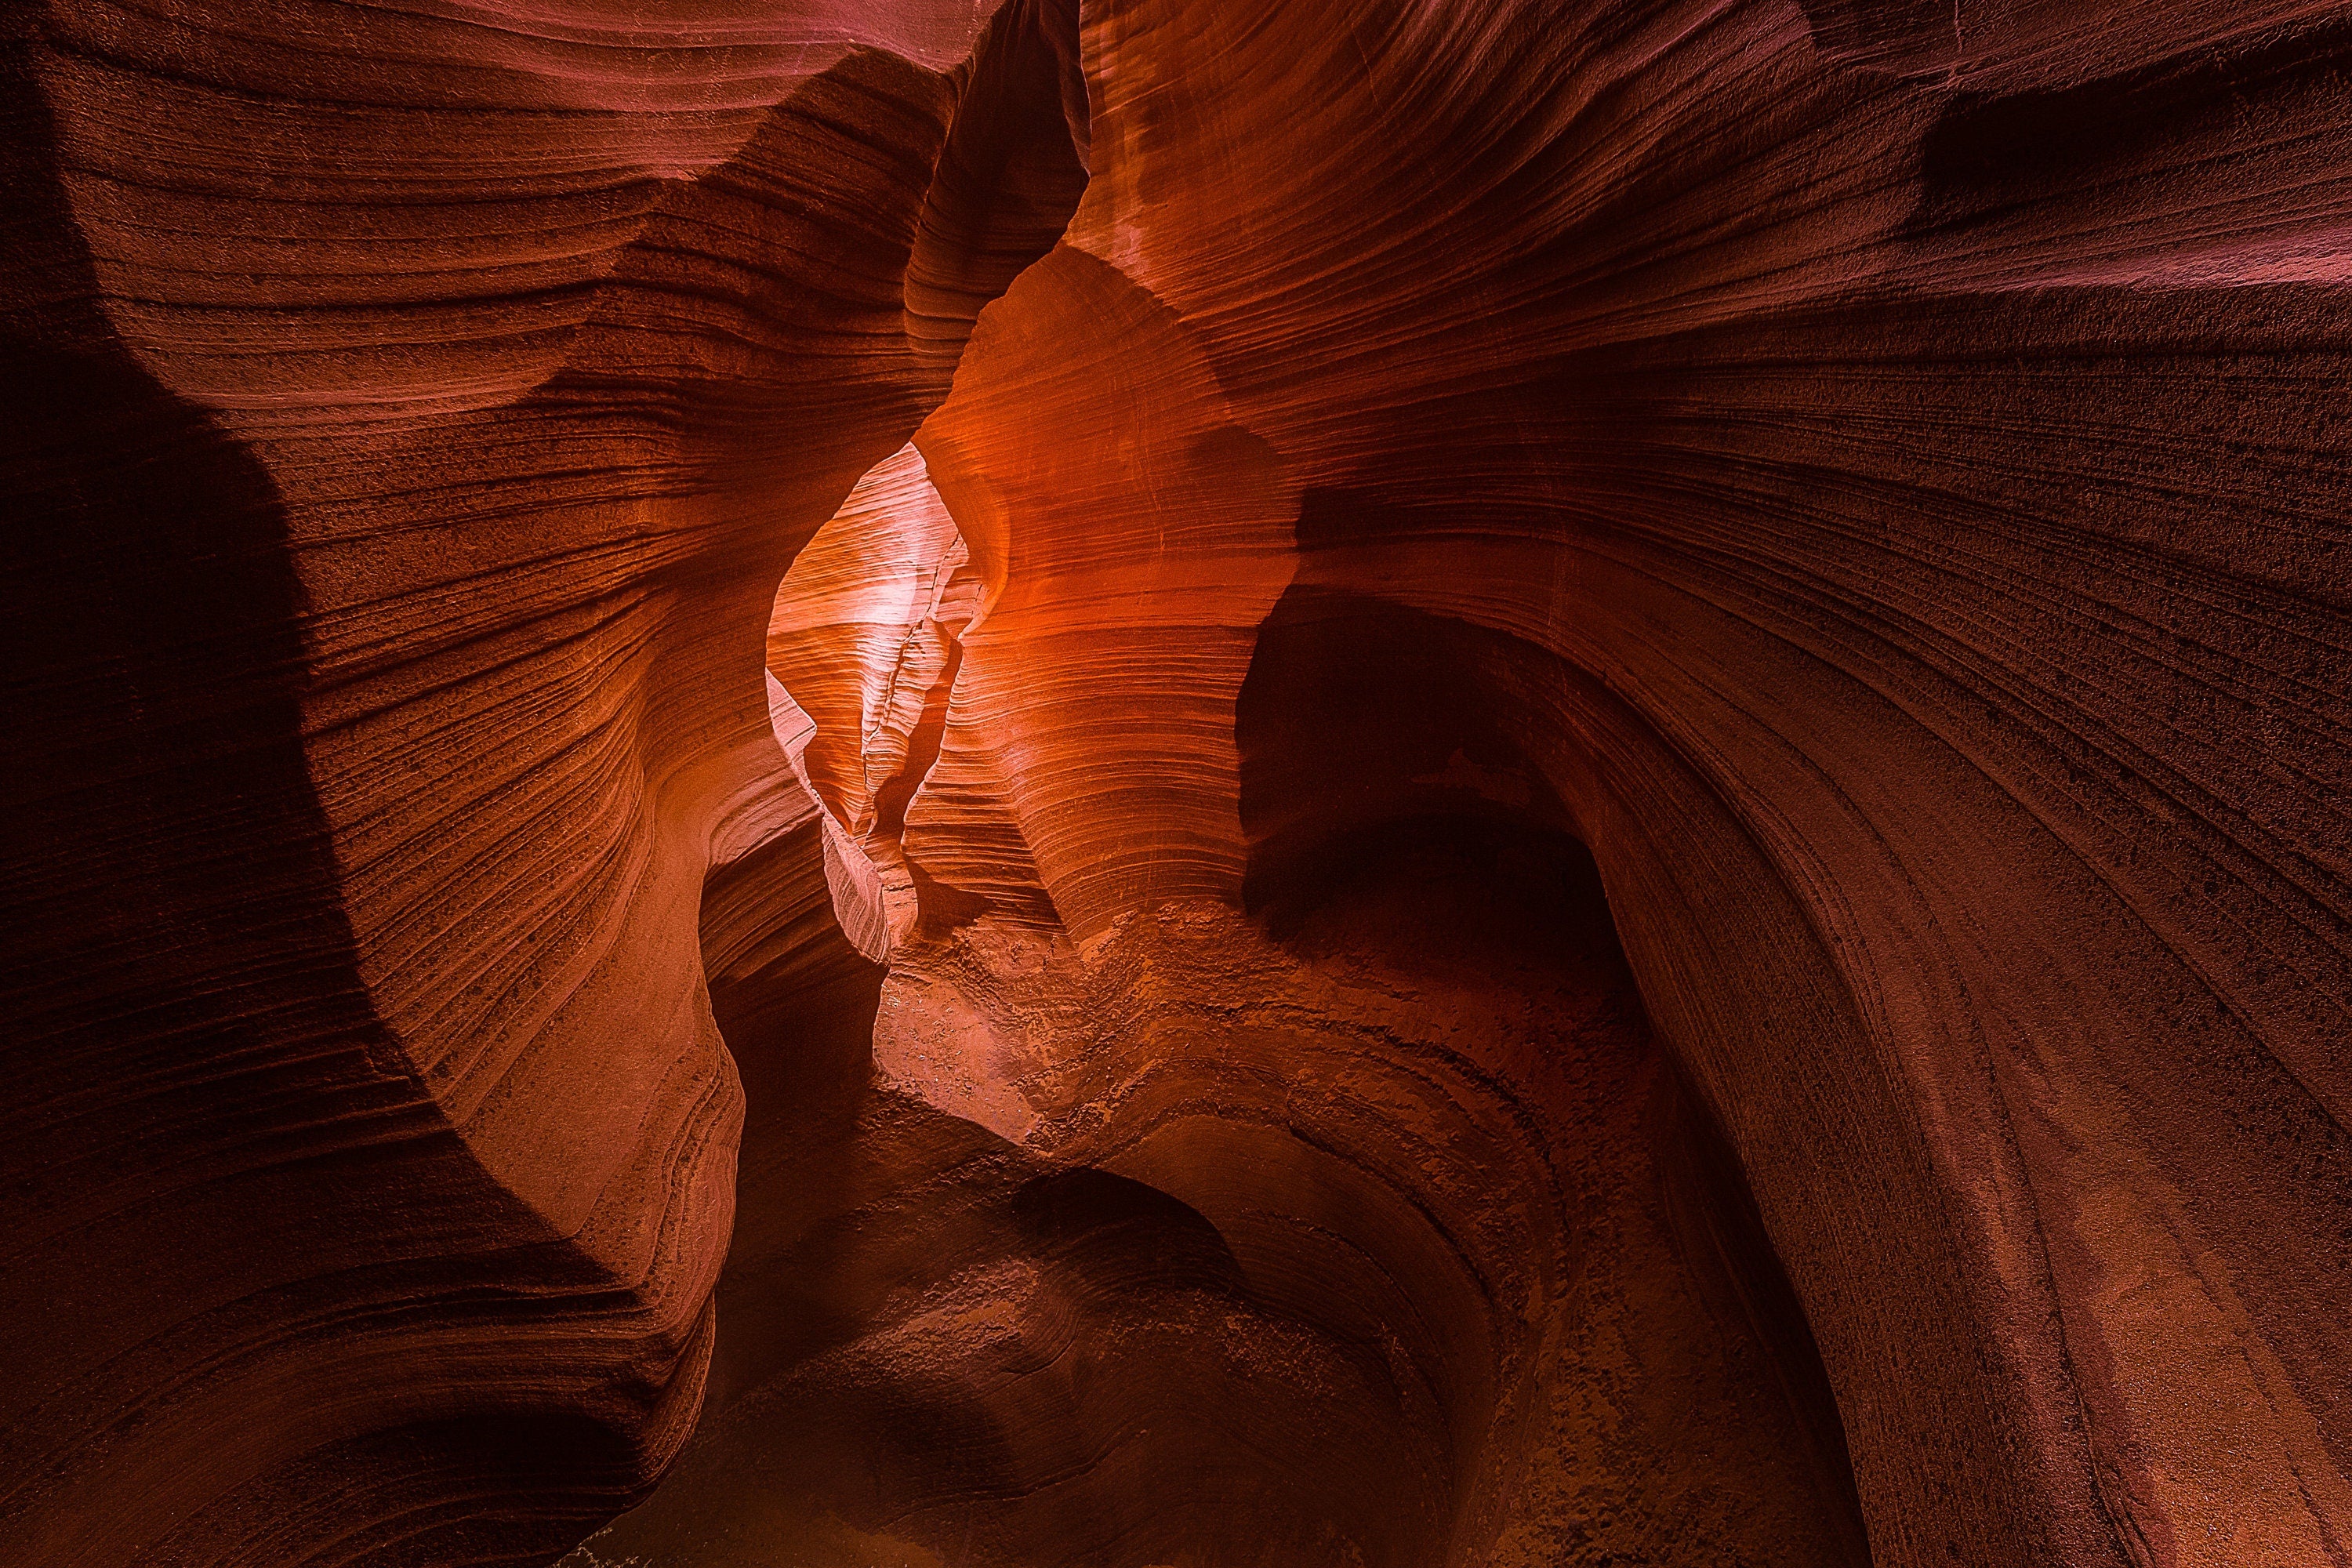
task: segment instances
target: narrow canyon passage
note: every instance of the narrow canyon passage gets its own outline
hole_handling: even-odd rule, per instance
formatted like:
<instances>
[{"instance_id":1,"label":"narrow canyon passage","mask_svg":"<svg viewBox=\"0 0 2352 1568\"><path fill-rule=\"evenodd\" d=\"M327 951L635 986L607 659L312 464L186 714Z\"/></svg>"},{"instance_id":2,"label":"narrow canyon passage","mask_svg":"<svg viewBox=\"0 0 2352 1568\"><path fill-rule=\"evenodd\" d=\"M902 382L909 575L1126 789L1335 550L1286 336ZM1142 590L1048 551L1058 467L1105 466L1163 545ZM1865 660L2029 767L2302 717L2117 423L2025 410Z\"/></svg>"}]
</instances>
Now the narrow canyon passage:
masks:
<instances>
[{"instance_id":1,"label":"narrow canyon passage","mask_svg":"<svg viewBox=\"0 0 2352 1568\"><path fill-rule=\"evenodd\" d=\"M878 1072L864 1079L875 976L837 980L838 1009L801 996L774 1037L721 1005L749 1102L735 1248L719 1289L719 1339L702 1427L656 1495L567 1561L693 1565L1283 1565L1591 1562L1850 1565L1869 1561L1833 1404L1811 1340L1729 1156L1671 1075L1640 1015L1589 858L1565 837L1426 817L1338 847L1320 876L1292 879L1255 921L1217 905L1165 905L1085 949L984 917L902 948L879 992Z\"/></svg>"},{"instance_id":2,"label":"narrow canyon passage","mask_svg":"<svg viewBox=\"0 0 2352 1568\"><path fill-rule=\"evenodd\" d=\"M70 1568L2352 1568L2352 13L2332 0L33 0L0 10L0 1564Z\"/></svg>"},{"instance_id":3,"label":"narrow canyon passage","mask_svg":"<svg viewBox=\"0 0 2352 1568\"><path fill-rule=\"evenodd\" d=\"M1265 622L1234 703L1246 898L1148 899L1076 942L1040 888L1009 899L952 889L922 868L971 858L928 794L971 689L958 685L981 588L957 523L912 444L868 474L786 574L769 627L777 734L812 793L802 826L713 875L702 922L714 1011L746 1083L735 1243L716 1298L721 1324L701 1429L655 1497L567 1561L722 1565L1385 1565L1580 1562L1855 1565L1870 1560L1833 1394L1736 1162L1649 1030L1593 865L1538 773L1512 746L1459 635L1427 618L1293 592Z\"/></svg>"}]
</instances>

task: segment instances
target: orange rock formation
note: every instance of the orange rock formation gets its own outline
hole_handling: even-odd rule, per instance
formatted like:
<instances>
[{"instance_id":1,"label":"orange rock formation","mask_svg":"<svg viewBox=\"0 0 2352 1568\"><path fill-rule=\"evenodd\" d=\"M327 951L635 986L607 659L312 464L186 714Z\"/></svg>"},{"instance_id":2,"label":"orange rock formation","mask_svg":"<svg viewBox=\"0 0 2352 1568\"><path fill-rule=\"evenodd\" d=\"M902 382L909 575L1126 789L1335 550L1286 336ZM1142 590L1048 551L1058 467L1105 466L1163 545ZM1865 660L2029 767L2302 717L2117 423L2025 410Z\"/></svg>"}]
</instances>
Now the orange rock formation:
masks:
<instances>
[{"instance_id":1,"label":"orange rock formation","mask_svg":"<svg viewBox=\"0 0 2352 1568\"><path fill-rule=\"evenodd\" d=\"M2352 619L2342 384L2352 173L2340 5L1799 0L1129 0L414 3L48 0L2 22L8 630L2 1329L0 1546L39 1565L1070 1564L2277 1565L2352 1562L2352 1346L2346 1342Z\"/></svg>"}]
</instances>

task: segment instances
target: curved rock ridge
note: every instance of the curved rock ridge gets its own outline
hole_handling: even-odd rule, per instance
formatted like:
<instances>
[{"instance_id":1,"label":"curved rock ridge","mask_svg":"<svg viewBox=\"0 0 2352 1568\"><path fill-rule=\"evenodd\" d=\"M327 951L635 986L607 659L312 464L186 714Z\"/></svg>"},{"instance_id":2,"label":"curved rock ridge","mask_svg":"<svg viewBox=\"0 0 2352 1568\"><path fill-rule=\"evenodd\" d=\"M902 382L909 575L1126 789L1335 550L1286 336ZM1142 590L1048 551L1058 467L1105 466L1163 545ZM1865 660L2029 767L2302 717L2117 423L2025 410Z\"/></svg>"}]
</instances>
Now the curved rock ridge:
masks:
<instances>
[{"instance_id":1,"label":"curved rock ridge","mask_svg":"<svg viewBox=\"0 0 2352 1568\"><path fill-rule=\"evenodd\" d=\"M1431 813L1566 829L1590 846L1654 1026L1746 1174L1835 1389L1872 1552L1880 1563L2294 1563L2347 1561L2343 1066L2347 1043L2345 445L2326 405L2342 364L2345 30L2328 7L1850 6L1743 3L1236 7L1141 1L1085 11L1090 182L1062 246L984 312L951 395L915 437L985 587L903 844L931 942L900 947L893 988L982 970L919 1026L882 1018L878 1056L896 1083L1004 1135L1076 1159L1145 1136L1118 1108L1217 1050L1089 1021L1110 1005L1078 977L1037 981L1171 909L1256 908L1339 845ZM1156 1163L1146 1179L1224 1225L1205 1187L1244 1154ZM1194 982L1236 1008L1284 987L1237 959L1232 978ZM981 963L957 942L1053 955Z\"/></svg>"},{"instance_id":2,"label":"curved rock ridge","mask_svg":"<svg viewBox=\"0 0 2352 1568\"><path fill-rule=\"evenodd\" d=\"M710 175L741 155L794 92L862 49L880 46L938 70L953 65L972 43L972 9L959 0L895 6L888 16L841 0L761 8L697 0L625 9L589 4L358 6L330 0L284 0L226 11L76 2L34 17L36 72L57 122L57 172L110 326L158 379L190 399L260 422L405 416L503 404L577 362L572 341L605 300L601 289L680 185L725 186Z\"/></svg>"},{"instance_id":3,"label":"curved rock ridge","mask_svg":"<svg viewBox=\"0 0 2352 1568\"><path fill-rule=\"evenodd\" d=\"M850 914L872 868L814 811L770 721L758 633L793 550L944 394L954 354L908 334L912 257L979 300L1023 244L942 160L960 115L1067 130L1059 83L989 65L992 55L1054 58L1031 5L982 31L971 7L267 5L131 9L75 0L7 20L9 468L10 729L30 750L6 788L8 1343L19 1347L0 1395L0 1537L23 1562L168 1564L543 1563L648 1486L691 1429L711 1348L710 1295L728 1246L742 1099L709 997L867 963L884 931Z\"/></svg>"},{"instance_id":4,"label":"curved rock ridge","mask_svg":"<svg viewBox=\"0 0 2352 1568\"><path fill-rule=\"evenodd\" d=\"M1064 245L1034 266L981 318L949 399L915 437L982 583L979 613L967 627L939 757L908 808L905 844L909 861L950 890L1042 914L1076 935L1097 932L1120 912L1156 900L1237 891L1244 851L1237 815L1233 703L1249 663L1251 635L1290 581L1289 497L1270 452L1234 422L1208 364L1165 307L1085 253Z\"/></svg>"}]
</instances>

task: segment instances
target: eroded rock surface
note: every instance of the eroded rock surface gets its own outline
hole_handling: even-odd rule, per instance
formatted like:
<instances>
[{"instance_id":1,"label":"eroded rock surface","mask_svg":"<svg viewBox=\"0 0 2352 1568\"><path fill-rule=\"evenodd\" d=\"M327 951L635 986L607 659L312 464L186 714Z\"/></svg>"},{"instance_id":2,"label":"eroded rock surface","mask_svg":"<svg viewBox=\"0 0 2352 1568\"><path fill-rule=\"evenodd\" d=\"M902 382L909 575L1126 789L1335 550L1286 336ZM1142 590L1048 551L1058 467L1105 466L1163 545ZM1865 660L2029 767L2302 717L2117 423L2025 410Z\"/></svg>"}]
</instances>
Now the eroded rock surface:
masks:
<instances>
[{"instance_id":1,"label":"eroded rock surface","mask_svg":"<svg viewBox=\"0 0 2352 1568\"><path fill-rule=\"evenodd\" d=\"M144 1564L549 1562L678 1468L582 1557L663 1563L1609 1563L2301 1564L2352 1562L2347 869L2347 26L2339 5L1780 0L795 5L54 4L5 19L8 702L5 1242L0 1532L26 1561Z\"/></svg>"},{"instance_id":2,"label":"eroded rock surface","mask_svg":"<svg viewBox=\"0 0 2352 1568\"><path fill-rule=\"evenodd\" d=\"M10 1205L0 1409L0 1540L25 1563L459 1563L549 1559L650 1483L691 1429L712 1340L709 1299L730 1237L742 1099L708 1001L697 920L705 881L810 816L771 726L758 635L793 552L946 390L952 301L910 327L909 269L975 303L1019 263L1020 235L974 215L942 153L981 103L997 142L1048 112L1067 153L1051 47L1022 9L980 37L962 4L865 16L846 7L380 7L298 0L258 7L19 7L8 26L9 730L31 749L7 784Z\"/></svg>"},{"instance_id":3,"label":"eroded rock surface","mask_svg":"<svg viewBox=\"0 0 2352 1568\"><path fill-rule=\"evenodd\" d=\"M880 998L874 1089L835 1115L859 1123L827 1213L803 1221L789 1252L737 1253L719 1306L730 1330L759 1313L773 1370L706 1425L655 1500L589 1542L576 1563L862 1563L1377 1564L1597 1561L1840 1565L1868 1561L1834 1406L1806 1330L1727 1157L1674 1079L1634 1001L1590 862L1570 841L1423 821L1351 847L1328 878L1297 882L1261 924L1213 902L1166 902L1078 948L991 916L898 947ZM764 1328L789 1299L794 1334ZM747 1181L745 1211L772 1203Z\"/></svg>"}]
</instances>

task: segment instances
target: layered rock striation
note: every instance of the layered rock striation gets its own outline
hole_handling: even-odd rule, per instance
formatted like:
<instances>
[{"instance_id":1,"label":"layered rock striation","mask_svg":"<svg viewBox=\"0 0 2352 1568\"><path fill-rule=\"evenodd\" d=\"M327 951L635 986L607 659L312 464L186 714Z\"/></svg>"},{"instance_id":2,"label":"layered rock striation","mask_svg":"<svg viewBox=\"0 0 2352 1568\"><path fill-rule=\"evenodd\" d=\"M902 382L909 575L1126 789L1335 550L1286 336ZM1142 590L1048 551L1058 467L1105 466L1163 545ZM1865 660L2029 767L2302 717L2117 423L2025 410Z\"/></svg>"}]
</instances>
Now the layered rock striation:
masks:
<instances>
[{"instance_id":1,"label":"layered rock striation","mask_svg":"<svg viewBox=\"0 0 2352 1568\"><path fill-rule=\"evenodd\" d=\"M9 18L9 724L29 751L7 785L9 1283L0 1303L12 1357L0 1404L0 1538L26 1563L545 1562L648 1485L691 1429L711 1343L710 1294L729 1243L742 1098L709 1000L727 961L768 966L738 921L706 987L703 884L759 881L762 843L813 823L770 722L759 635L793 552L945 391L955 313L1002 284L1032 220L999 223L1002 172L1044 121L1068 144L1050 41L1018 6L975 40L969 8L704 7L379 7L298 3L259 8L32 8ZM801 868L772 852L760 921L786 919Z\"/></svg>"},{"instance_id":2,"label":"layered rock striation","mask_svg":"<svg viewBox=\"0 0 2352 1568\"><path fill-rule=\"evenodd\" d=\"M2347 785L2346 30L2336 7L1696 0L929 5L130 8L66 0L6 22L9 654L7 1245L0 1528L28 1560L112 1564L548 1562L644 1492L709 1413L670 1480L582 1561L1032 1563L2328 1563L2347 1549Z\"/></svg>"}]
</instances>

